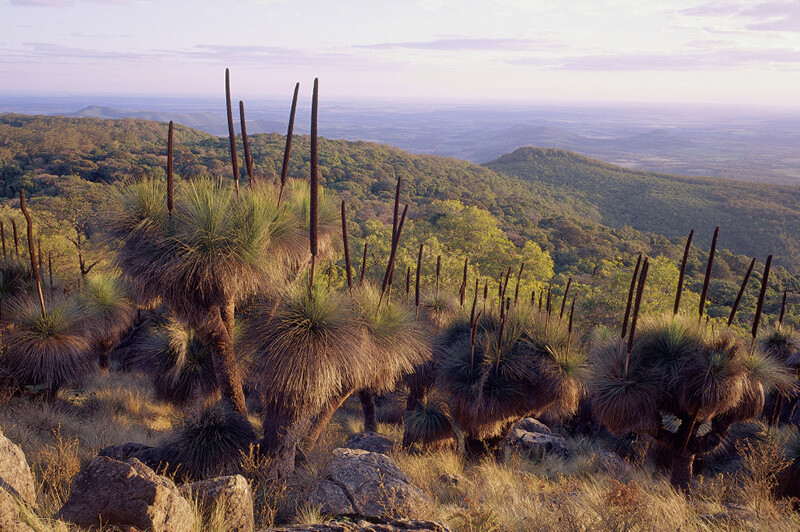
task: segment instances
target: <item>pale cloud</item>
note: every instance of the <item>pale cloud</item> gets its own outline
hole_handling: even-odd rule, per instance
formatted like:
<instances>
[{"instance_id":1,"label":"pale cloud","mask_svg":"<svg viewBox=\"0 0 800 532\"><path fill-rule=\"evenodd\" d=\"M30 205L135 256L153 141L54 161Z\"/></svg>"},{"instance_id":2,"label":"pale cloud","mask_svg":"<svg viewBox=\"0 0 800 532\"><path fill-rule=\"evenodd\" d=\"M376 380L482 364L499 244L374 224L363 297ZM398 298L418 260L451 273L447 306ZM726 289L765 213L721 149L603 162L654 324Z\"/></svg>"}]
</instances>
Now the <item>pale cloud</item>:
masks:
<instances>
[{"instance_id":1,"label":"pale cloud","mask_svg":"<svg viewBox=\"0 0 800 532\"><path fill-rule=\"evenodd\" d=\"M714 17L734 15L739 14L742 9L742 5L738 3L728 2L712 2L693 7L680 10L677 13L688 16L707 17Z\"/></svg>"},{"instance_id":2,"label":"pale cloud","mask_svg":"<svg viewBox=\"0 0 800 532\"><path fill-rule=\"evenodd\" d=\"M753 3L728 2L720 1L707 3L697 6L680 10L676 13L686 16L717 19L721 17L738 23L742 29L752 31L769 31L792 32L800 30L800 0L792 1L774 1Z\"/></svg>"},{"instance_id":3,"label":"pale cloud","mask_svg":"<svg viewBox=\"0 0 800 532\"><path fill-rule=\"evenodd\" d=\"M800 70L800 51L787 49L741 50L725 48L706 50L694 50L671 53L650 53L610 55L591 55L564 57L553 60L543 60L539 58L527 58L511 60L507 63L518 65L543 67L558 70L581 71L587 72L600 71L707 71L735 69L755 65L762 67L770 64L783 69Z\"/></svg>"},{"instance_id":4,"label":"pale cloud","mask_svg":"<svg viewBox=\"0 0 800 532\"><path fill-rule=\"evenodd\" d=\"M526 50L546 48L551 49L564 47L564 45L537 39L513 38L481 38L459 37L447 37L424 41L391 42L361 45L355 45L354 48L381 49L412 49L446 51L481 51L504 50Z\"/></svg>"},{"instance_id":5,"label":"pale cloud","mask_svg":"<svg viewBox=\"0 0 800 532\"><path fill-rule=\"evenodd\" d=\"M20 47L1 50L0 63L11 64L18 62L35 63L88 61L95 63L109 62L115 64L157 62L172 64L178 63L193 64L244 65L250 67L261 65L265 68L286 67L302 67L324 69L339 68L357 71L382 70L391 69L397 65L393 60L364 57L355 51L346 49L338 51L326 50L319 51L267 46L199 45L184 50L155 49L137 50L109 50L90 47L68 46L45 42L26 42Z\"/></svg>"},{"instance_id":6,"label":"pale cloud","mask_svg":"<svg viewBox=\"0 0 800 532\"><path fill-rule=\"evenodd\" d=\"M78 7L78 0L10 0L10 5L14 6L29 7ZM83 0L84 3L110 5L126 5L138 3L151 3L153 0Z\"/></svg>"},{"instance_id":7,"label":"pale cloud","mask_svg":"<svg viewBox=\"0 0 800 532\"><path fill-rule=\"evenodd\" d=\"M73 2L68 0L11 0L10 5L18 6L31 7L67 7L73 5Z\"/></svg>"}]
</instances>

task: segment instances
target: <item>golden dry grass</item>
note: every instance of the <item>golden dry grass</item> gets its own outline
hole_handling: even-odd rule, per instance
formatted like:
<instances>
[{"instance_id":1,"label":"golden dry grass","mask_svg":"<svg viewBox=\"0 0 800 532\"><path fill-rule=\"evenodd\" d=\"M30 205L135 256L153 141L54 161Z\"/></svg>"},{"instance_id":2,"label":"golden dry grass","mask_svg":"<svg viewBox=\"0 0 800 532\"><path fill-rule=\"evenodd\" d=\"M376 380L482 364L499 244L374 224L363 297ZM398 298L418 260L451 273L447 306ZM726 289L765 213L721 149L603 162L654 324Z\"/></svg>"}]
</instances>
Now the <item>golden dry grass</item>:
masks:
<instances>
[{"instance_id":1,"label":"golden dry grass","mask_svg":"<svg viewBox=\"0 0 800 532\"><path fill-rule=\"evenodd\" d=\"M466 463L457 452L443 450L413 455L400 450L391 454L399 466L435 503L432 515L424 516L444 522L455 531L627 531L800 530L800 515L791 511L789 504L774 500L769 494L777 468L783 463L780 447L781 430L765 442L740 449L744 456L741 467L733 473L701 475L688 495L675 491L666 480L648 468L624 463L617 468L604 466L600 456L604 449L598 442L577 439L567 440L572 457L567 460L550 455L535 461L514 454L503 463L486 461L474 464ZM49 519L69 495L71 479L102 447L131 441L154 445L160 443L181 420L183 413L170 404L156 402L148 379L138 374L110 374L89 377L80 389L68 389L54 405L21 398L11 399L0 407L0 425L5 435L24 449L37 481L37 509L21 505L20 517L36 531L69 531L67 525ZM317 508L304 504L305 496L324 474L333 450L363 426L358 399L351 399L337 412L317 446L304 451L303 460L294 477L277 485L269 478L263 477L264 463L251 456L243 459L243 472L253 487L257 529L285 522L308 524L329 519ZM202 520L197 509L195 529L226 532L220 508L208 510ZM379 424L379 430L400 442L402 426Z\"/></svg>"}]
</instances>

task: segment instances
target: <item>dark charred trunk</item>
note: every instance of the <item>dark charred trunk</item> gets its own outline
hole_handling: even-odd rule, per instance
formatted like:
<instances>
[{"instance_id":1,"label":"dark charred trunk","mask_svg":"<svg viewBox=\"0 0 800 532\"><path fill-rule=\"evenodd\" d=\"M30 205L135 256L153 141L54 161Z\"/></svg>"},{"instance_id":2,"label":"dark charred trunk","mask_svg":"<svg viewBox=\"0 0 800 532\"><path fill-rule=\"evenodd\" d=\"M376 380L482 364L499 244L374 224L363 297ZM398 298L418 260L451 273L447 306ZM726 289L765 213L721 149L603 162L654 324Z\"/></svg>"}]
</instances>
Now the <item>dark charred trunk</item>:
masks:
<instances>
[{"instance_id":1,"label":"dark charred trunk","mask_svg":"<svg viewBox=\"0 0 800 532\"><path fill-rule=\"evenodd\" d=\"M110 364L110 356L114 346L113 342L107 340L100 343L99 348L99 363L101 370L108 371Z\"/></svg>"},{"instance_id":2,"label":"dark charred trunk","mask_svg":"<svg viewBox=\"0 0 800 532\"><path fill-rule=\"evenodd\" d=\"M504 455L506 436L504 432L503 435L480 439L465 433L464 440L465 459L470 462L477 462L491 456L496 460L501 461Z\"/></svg>"},{"instance_id":3,"label":"dark charred trunk","mask_svg":"<svg viewBox=\"0 0 800 532\"><path fill-rule=\"evenodd\" d=\"M691 484L693 473L693 465L695 458L695 454L688 450L682 451L679 449L674 449L672 454L671 473L670 480L673 486L686 492Z\"/></svg>"},{"instance_id":4,"label":"dark charred trunk","mask_svg":"<svg viewBox=\"0 0 800 532\"><path fill-rule=\"evenodd\" d=\"M348 393L340 398L332 400L328 405L317 417L313 423L309 432L305 439L307 449L308 448L312 448L316 443L328 425L332 417L335 413L350 396L352 394Z\"/></svg>"},{"instance_id":5,"label":"dark charred trunk","mask_svg":"<svg viewBox=\"0 0 800 532\"><path fill-rule=\"evenodd\" d=\"M300 437L298 419L274 405L267 405L265 409L263 427L263 436L259 443L259 453L270 459L270 468L278 479L286 479L294 470L297 451L297 444Z\"/></svg>"},{"instance_id":6,"label":"dark charred trunk","mask_svg":"<svg viewBox=\"0 0 800 532\"><path fill-rule=\"evenodd\" d=\"M196 327L202 339L210 349L217 381L223 400L227 402L234 411L247 417L247 411L241 377L235 355L232 337L229 332L228 327L223 318L223 311L218 307L213 307L207 315L205 322Z\"/></svg>"},{"instance_id":7,"label":"dark charred trunk","mask_svg":"<svg viewBox=\"0 0 800 532\"><path fill-rule=\"evenodd\" d=\"M377 432L377 422L375 405L374 394L370 389L364 389L359 392L359 398L361 402L364 418L364 432Z\"/></svg>"}]
</instances>

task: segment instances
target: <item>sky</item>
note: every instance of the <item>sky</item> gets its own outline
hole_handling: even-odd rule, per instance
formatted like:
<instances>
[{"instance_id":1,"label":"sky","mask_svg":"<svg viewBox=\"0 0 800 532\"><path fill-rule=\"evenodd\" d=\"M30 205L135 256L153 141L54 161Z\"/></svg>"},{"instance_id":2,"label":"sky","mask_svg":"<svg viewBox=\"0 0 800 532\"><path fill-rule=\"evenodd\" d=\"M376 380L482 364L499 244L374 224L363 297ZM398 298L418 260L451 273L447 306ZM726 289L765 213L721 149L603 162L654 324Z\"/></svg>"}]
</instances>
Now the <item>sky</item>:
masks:
<instances>
[{"instance_id":1,"label":"sky","mask_svg":"<svg viewBox=\"0 0 800 532\"><path fill-rule=\"evenodd\" d=\"M214 0L0 0L0 91L9 94L85 94L217 96L222 91L225 67L230 67L235 97L289 97L296 81L309 91L314 78L319 77L322 97L352 100L475 102L687 102L800 107L800 0L785 1L515 0Z\"/></svg>"}]
</instances>

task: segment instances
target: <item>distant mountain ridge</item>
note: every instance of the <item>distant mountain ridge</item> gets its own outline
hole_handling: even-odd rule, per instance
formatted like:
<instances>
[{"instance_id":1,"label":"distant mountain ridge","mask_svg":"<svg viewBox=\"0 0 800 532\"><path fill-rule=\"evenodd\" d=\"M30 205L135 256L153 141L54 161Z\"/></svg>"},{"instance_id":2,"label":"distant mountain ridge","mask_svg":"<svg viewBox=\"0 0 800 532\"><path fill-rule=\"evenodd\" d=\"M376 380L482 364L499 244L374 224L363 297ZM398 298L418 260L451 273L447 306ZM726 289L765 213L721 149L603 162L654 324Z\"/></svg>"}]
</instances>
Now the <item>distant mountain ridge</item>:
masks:
<instances>
[{"instance_id":1,"label":"distant mountain ridge","mask_svg":"<svg viewBox=\"0 0 800 532\"><path fill-rule=\"evenodd\" d=\"M413 153L426 153L484 163L527 145L567 149L601 160L630 168L675 174L723 177L758 182L800 184L800 159L795 155L800 142L800 114L794 110L724 108L712 106L675 107L666 105L640 108L632 105L594 106L487 104L428 104L363 102L359 100L327 103L321 110L320 134L328 138L367 140L394 145ZM0 111L119 118L127 117L176 122L216 135L225 136L227 128L222 98L178 98L90 96L61 97L52 101L31 97L0 97ZM289 101L284 99L247 101L248 130L252 133L285 132ZM299 116L307 116L307 101L300 101ZM305 123L298 123L298 134L309 132Z\"/></svg>"},{"instance_id":2,"label":"distant mountain ridge","mask_svg":"<svg viewBox=\"0 0 800 532\"><path fill-rule=\"evenodd\" d=\"M733 250L762 258L772 252L778 261L799 266L800 246L793 235L800 234L800 189L794 186L768 185L725 179L682 176L636 171L599 161L561 149L525 147L483 165L499 173L518 178L530 183L556 187L575 202L589 205L597 210L600 223L613 227L629 225L641 231L650 231L670 237L685 235L692 229L696 230L698 242L707 243L715 226L719 225L726 246Z\"/></svg>"},{"instance_id":3,"label":"distant mountain ridge","mask_svg":"<svg viewBox=\"0 0 800 532\"><path fill-rule=\"evenodd\" d=\"M460 160L424 155L414 155L399 149L375 143L320 139L320 169L324 184L361 208L364 217L386 217L396 177L403 175L406 198L413 208L421 208L437 199L455 199L485 208L501 219L511 239L533 239L551 252L559 268L569 268L579 260L594 261L629 255L642 249L673 256L691 227L697 231L696 245L705 247L716 224L722 227L720 246L761 259L774 252L776 263L800 272L800 190L794 187L634 171L560 149L523 147L481 166ZM89 181L108 182L139 175L164 173L166 141L166 124L143 120L51 117L47 116L0 115L0 165L7 198L15 196L21 183L33 184L57 176L77 175ZM176 173L187 176L205 173L228 176L230 169L227 140L180 125L176 127ZM279 174L284 140L281 134L260 134L250 137L257 173L270 179ZM289 174L303 178L308 175L307 136L296 136ZM86 112L107 112L100 108Z\"/></svg>"}]
</instances>

